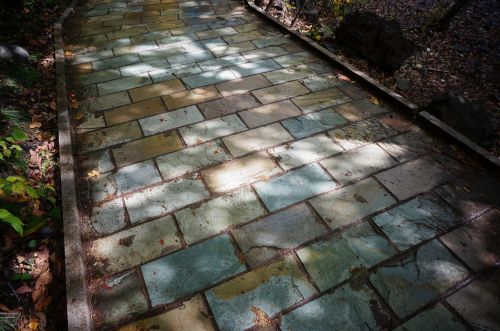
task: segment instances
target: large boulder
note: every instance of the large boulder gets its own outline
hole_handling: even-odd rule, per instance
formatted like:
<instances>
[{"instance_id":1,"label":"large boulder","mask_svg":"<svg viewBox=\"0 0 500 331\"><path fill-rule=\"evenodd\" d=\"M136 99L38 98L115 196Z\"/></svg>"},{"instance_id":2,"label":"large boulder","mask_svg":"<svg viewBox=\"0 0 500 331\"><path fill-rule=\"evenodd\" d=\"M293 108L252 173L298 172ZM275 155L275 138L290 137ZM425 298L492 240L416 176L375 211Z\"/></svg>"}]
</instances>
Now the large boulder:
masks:
<instances>
[{"instance_id":1,"label":"large boulder","mask_svg":"<svg viewBox=\"0 0 500 331\"><path fill-rule=\"evenodd\" d=\"M496 125L494 116L483 109L480 103L469 102L460 95L453 92L449 92L435 98L423 109L436 116L451 127L478 143L486 147L490 147L494 145L497 138Z\"/></svg>"},{"instance_id":2,"label":"large boulder","mask_svg":"<svg viewBox=\"0 0 500 331\"><path fill-rule=\"evenodd\" d=\"M379 66L382 70L393 71L399 68L403 63L414 51L414 43L403 36L399 23L394 20L388 21L370 12L363 11L359 11L348 14L335 32L335 37L338 45L345 49L348 53L365 59L370 63Z\"/></svg>"}]
</instances>

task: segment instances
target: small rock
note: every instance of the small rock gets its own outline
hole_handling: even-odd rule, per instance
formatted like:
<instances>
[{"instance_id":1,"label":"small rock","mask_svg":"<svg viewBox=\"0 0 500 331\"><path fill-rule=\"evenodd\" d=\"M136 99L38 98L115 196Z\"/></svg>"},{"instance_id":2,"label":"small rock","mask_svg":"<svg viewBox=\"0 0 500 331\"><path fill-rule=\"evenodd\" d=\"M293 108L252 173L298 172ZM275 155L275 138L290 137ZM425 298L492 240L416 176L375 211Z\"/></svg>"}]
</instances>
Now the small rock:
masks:
<instances>
[{"instance_id":1,"label":"small rock","mask_svg":"<svg viewBox=\"0 0 500 331\"><path fill-rule=\"evenodd\" d=\"M29 53L23 48L19 46L15 45L0 44L0 62L2 62L27 61L29 60Z\"/></svg>"},{"instance_id":2,"label":"small rock","mask_svg":"<svg viewBox=\"0 0 500 331\"><path fill-rule=\"evenodd\" d=\"M410 88L411 84L408 80L404 79L397 79L396 82L396 88L403 91L407 91Z\"/></svg>"}]
</instances>

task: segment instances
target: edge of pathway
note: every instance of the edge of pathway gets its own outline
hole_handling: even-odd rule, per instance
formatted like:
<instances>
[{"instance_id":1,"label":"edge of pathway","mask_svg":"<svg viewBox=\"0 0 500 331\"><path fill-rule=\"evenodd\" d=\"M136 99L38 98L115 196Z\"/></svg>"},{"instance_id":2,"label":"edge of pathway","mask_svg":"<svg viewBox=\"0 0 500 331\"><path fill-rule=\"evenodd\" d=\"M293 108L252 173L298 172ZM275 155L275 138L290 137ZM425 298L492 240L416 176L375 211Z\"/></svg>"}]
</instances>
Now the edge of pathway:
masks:
<instances>
[{"instance_id":1,"label":"edge of pathway","mask_svg":"<svg viewBox=\"0 0 500 331\"><path fill-rule=\"evenodd\" d=\"M64 22L73 12L78 0L73 0L56 23L54 23L54 42L56 69L56 84L57 100L56 104L58 116L58 141L59 145L62 207L64 240L67 317L68 330L75 331L90 331L92 327L91 316L87 293L84 261L82 253L82 247L75 179L75 165L73 156L71 122L70 118L66 74L66 69L62 35Z\"/></svg>"},{"instance_id":2,"label":"edge of pathway","mask_svg":"<svg viewBox=\"0 0 500 331\"><path fill-rule=\"evenodd\" d=\"M384 97L404 110L404 112L413 117L423 121L446 136L451 138L475 153L482 159L495 167L500 168L500 158L497 158L488 151L426 111L419 111L418 106L405 99L404 97L388 88L370 76L350 64L345 62L333 53L299 32L292 30L283 23L277 20L263 9L257 6L250 0L244 0L249 7L278 26L314 49L325 57L332 61L338 66L352 76Z\"/></svg>"}]
</instances>

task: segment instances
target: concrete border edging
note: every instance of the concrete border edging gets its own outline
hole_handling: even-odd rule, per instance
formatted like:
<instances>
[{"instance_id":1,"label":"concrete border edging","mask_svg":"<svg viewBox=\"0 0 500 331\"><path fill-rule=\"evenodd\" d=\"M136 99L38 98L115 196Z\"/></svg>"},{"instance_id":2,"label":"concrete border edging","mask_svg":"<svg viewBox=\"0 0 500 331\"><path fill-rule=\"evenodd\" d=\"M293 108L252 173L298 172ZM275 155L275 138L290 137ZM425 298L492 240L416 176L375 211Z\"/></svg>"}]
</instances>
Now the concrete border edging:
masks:
<instances>
[{"instance_id":1,"label":"concrete border edging","mask_svg":"<svg viewBox=\"0 0 500 331\"><path fill-rule=\"evenodd\" d=\"M342 60L338 56L299 32L292 30L283 23L277 20L263 9L257 6L249 0L244 0L247 5L253 10L265 17L281 28L310 46L323 55L334 62L338 66L367 85L405 110L409 115L422 120L430 124L446 135L457 141L464 146L475 153L491 165L500 168L500 158L496 158L493 154L489 153L488 151L426 111L419 111L418 106L405 99L404 97L388 88L362 71L347 63Z\"/></svg>"},{"instance_id":2,"label":"concrete border edging","mask_svg":"<svg viewBox=\"0 0 500 331\"><path fill-rule=\"evenodd\" d=\"M76 187L75 165L73 156L71 123L66 75L65 57L63 48L62 29L65 21L73 11L78 0L73 0L60 18L54 25L54 40L56 71L56 82L57 100L56 104L58 117L58 138L60 162L61 190L64 242L67 312L67 323L69 331L90 331L92 326L90 309L88 301L83 253L82 247Z\"/></svg>"}]
</instances>

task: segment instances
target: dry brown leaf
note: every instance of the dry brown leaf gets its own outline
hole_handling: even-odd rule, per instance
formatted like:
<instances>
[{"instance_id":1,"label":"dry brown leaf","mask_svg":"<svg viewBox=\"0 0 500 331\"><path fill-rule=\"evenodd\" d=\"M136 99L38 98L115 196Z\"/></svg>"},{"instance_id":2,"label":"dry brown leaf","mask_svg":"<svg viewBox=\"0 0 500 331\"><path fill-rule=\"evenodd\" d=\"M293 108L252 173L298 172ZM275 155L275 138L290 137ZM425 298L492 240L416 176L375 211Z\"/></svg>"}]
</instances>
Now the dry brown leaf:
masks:
<instances>
[{"instance_id":1,"label":"dry brown leaf","mask_svg":"<svg viewBox=\"0 0 500 331\"><path fill-rule=\"evenodd\" d=\"M28 327L32 330L37 330L39 326L38 322L33 320L34 321L31 321L28 325Z\"/></svg>"},{"instance_id":2,"label":"dry brown leaf","mask_svg":"<svg viewBox=\"0 0 500 331\"><path fill-rule=\"evenodd\" d=\"M38 122L34 122L30 123L29 127L32 129L36 128L40 128L42 125L42 123L37 121Z\"/></svg>"},{"instance_id":3,"label":"dry brown leaf","mask_svg":"<svg viewBox=\"0 0 500 331\"><path fill-rule=\"evenodd\" d=\"M372 104L379 105L379 101L376 97L372 96L370 99L370 101Z\"/></svg>"},{"instance_id":4,"label":"dry brown leaf","mask_svg":"<svg viewBox=\"0 0 500 331\"><path fill-rule=\"evenodd\" d=\"M91 171L87 173L87 178L90 178L98 176L101 174L99 170L94 169L94 170Z\"/></svg>"}]
</instances>

